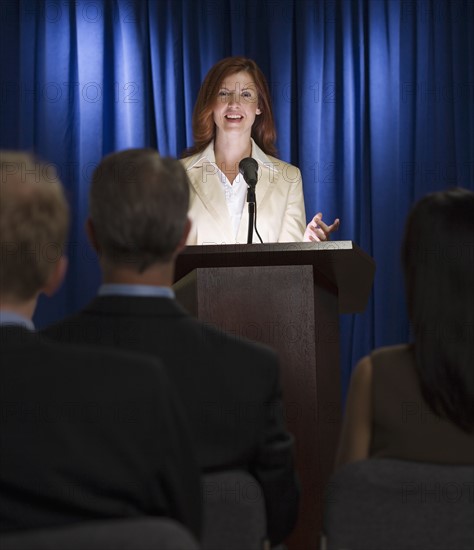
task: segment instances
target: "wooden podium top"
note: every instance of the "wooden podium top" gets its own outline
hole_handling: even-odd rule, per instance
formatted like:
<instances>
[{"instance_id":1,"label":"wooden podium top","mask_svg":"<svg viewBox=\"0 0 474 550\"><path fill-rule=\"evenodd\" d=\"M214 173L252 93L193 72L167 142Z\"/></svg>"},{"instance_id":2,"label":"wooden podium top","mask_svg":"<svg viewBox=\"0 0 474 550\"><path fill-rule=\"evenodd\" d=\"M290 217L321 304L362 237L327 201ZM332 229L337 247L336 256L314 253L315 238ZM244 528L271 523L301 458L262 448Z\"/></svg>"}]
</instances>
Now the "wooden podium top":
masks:
<instances>
[{"instance_id":1,"label":"wooden podium top","mask_svg":"<svg viewBox=\"0 0 474 550\"><path fill-rule=\"evenodd\" d=\"M339 313L351 313L362 312L365 308L371 291L375 270L375 261L351 241L328 241L315 243L282 243L187 246L177 259L175 274L176 282L193 270L200 268L218 268L300 265L312 265L315 271L337 289L339 309Z\"/></svg>"}]
</instances>

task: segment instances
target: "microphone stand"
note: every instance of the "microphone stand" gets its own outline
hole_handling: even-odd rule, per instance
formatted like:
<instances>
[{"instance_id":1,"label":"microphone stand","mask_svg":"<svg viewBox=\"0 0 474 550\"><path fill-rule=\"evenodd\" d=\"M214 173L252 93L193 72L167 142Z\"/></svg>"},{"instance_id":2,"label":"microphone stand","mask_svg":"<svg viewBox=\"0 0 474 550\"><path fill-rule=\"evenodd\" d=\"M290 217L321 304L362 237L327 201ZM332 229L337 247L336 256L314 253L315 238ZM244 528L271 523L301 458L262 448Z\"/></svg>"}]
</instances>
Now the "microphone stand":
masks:
<instances>
[{"instance_id":1,"label":"microphone stand","mask_svg":"<svg viewBox=\"0 0 474 550\"><path fill-rule=\"evenodd\" d=\"M248 206L249 219L248 226L248 234L247 243L252 245L253 237L253 232L255 212L256 199L255 190L255 185L248 184L247 198Z\"/></svg>"}]
</instances>

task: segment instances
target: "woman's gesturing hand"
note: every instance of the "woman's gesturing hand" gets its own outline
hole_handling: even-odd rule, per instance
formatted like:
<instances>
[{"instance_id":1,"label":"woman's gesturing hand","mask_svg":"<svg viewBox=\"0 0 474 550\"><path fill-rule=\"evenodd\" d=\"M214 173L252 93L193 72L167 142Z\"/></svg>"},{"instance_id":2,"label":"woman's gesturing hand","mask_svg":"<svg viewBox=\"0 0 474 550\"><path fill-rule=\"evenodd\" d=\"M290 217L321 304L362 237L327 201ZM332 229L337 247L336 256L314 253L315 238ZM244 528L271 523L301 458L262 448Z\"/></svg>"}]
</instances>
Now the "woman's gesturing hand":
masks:
<instances>
[{"instance_id":1,"label":"woman's gesturing hand","mask_svg":"<svg viewBox=\"0 0 474 550\"><path fill-rule=\"evenodd\" d=\"M330 239L330 234L338 229L340 224L340 219L335 219L333 223L329 225L322 221L322 213L318 212L308 224L304 234L303 241L308 242L316 242L325 241Z\"/></svg>"}]
</instances>

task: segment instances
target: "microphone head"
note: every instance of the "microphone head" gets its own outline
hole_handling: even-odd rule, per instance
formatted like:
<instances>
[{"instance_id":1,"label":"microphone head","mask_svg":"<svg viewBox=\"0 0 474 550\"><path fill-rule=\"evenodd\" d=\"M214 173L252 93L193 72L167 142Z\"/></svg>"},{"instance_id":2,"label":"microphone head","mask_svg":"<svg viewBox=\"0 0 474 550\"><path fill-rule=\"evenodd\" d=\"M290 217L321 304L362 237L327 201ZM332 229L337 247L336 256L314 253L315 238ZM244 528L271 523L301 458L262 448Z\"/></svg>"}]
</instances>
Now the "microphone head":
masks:
<instances>
[{"instance_id":1,"label":"microphone head","mask_svg":"<svg viewBox=\"0 0 474 550\"><path fill-rule=\"evenodd\" d=\"M242 175L248 186L254 187L257 183L258 177L258 163L254 158L250 157L246 157L239 162L239 171Z\"/></svg>"}]
</instances>

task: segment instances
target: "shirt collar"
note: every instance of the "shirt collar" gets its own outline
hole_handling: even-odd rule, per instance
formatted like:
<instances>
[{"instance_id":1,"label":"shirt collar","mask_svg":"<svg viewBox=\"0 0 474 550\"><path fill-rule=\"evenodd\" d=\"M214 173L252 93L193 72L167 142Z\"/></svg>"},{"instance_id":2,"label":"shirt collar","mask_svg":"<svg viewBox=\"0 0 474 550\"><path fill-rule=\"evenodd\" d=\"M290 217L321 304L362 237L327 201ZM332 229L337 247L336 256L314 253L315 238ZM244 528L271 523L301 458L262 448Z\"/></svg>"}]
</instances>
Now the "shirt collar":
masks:
<instances>
[{"instance_id":1,"label":"shirt collar","mask_svg":"<svg viewBox=\"0 0 474 550\"><path fill-rule=\"evenodd\" d=\"M194 159L190 158L190 164L185 167L188 171L192 168L202 166L204 162L207 162L215 164L214 141L212 140L204 150L196 155ZM273 170L278 171L275 162L263 152L261 148L256 144L252 137L251 139L252 147L252 157L259 163L267 167L271 167Z\"/></svg>"},{"instance_id":2,"label":"shirt collar","mask_svg":"<svg viewBox=\"0 0 474 550\"><path fill-rule=\"evenodd\" d=\"M21 326L31 331L36 331L33 322L28 318L14 312L7 310L0 310L0 325L12 325Z\"/></svg>"},{"instance_id":3,"label":"shirt collar","mask_svg":"<svg viewBox=\"0 0 474 550\"><path fill-rule=\"evenodd\" d=\"M262 149L257 145L252 138L252 157L259 163L267 167L271 167L273 171L278 171L276 161L277 159L270 157L264 153Z\"/></svg>"},{"instance_id":4,"label":"shirt collar","mask_svg":"<svg viewBox=\"0 0 474 550\"><path fill-rule=\"evenodd\" d=\"M212 140L203 151L195 155L194 158L190 157L190 164L186 166L187 171L188 170L195 167L200 167L204 162L208 162L215 163L214 140Z\"/></svg>"},{"instance_id":5,"label":"shirt collar","mask_svg":"<svg viewBox=\"0 0 474 550\"><path fill-rule=\"evenodd\" d=\"M160 297L174 299L175 295L173 290L169 287L148 285L130 284L115 284L110 283L106 284L102 284L98 291L98 295L103 296L119 295L120 296L151 297Z\"/></svg>"}]
</instances>

